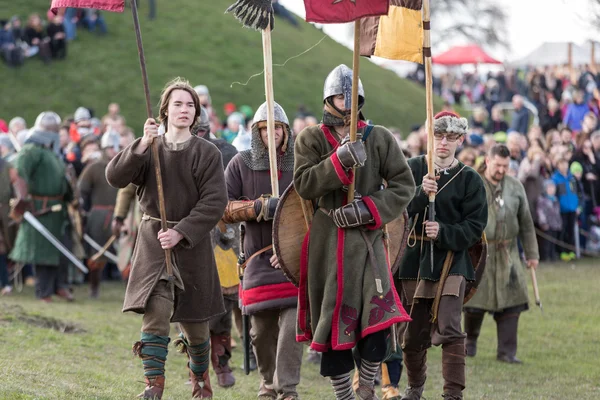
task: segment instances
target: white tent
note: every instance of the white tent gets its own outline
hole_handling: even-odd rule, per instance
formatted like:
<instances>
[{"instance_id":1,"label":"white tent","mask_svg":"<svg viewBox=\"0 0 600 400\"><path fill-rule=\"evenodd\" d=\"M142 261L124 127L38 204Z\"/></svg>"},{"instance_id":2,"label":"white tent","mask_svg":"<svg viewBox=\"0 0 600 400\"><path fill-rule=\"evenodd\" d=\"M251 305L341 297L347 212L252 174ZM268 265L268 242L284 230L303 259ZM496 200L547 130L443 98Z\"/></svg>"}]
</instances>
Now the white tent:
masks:
<instances>
[{"instance_id":1,"label":"white tent","mask_svg":"<svg viewBox=\"0 0 600 400\"><path fill-rule=\"evenodd\" d=\"M569 42L545 42L528 55L519 60L510 63L514 66L541 66L564 65L569 63ZM589 64L591 60L591 42L587 42L582 46L572 43L572 62L574 66ZM600 63L600 45L596 44L595 58L597 63Z\"/></svg>"}]
</instances>

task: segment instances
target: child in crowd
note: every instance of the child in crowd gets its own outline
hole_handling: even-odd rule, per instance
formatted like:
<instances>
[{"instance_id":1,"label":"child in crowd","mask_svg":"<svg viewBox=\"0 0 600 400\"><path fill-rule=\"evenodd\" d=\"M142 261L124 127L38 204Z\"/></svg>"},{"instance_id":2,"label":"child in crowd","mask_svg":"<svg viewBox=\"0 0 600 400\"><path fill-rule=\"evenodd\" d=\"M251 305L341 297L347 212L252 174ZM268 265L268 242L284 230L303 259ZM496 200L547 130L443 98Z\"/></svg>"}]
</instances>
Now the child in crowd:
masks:
<instances>
[{"instance_id":1,"label":"child in crowd","mask_svg":"<svg viewBox=\"0 0 600 400\"><path fill-rule=\"evenodd\" d=\"M553 174L552 179L556 185L562 221L562 230L561 241L570 246L575 246L575 226L579 204L577 193L577 184L574 176L569 170L569 163L568 159L562 158L557 161L557 171ZM562 247L560 256L563 261L570 261L575 258L575 254L572 250Z\"/></svg>"},{"instance_id":2,"label":"child in crowd","mask_svg":"<svg viewBox=\"0 0 600 400\"><path fill-rule=\"evenodd\" d=\"M544 192L538 198L536 204L536 211L538 224L541 230L548 236L555 240L559 239L562 227L562 221L559 202L556 196L556 185L553 180L548 179L544 181ZM557 260L556 246L555 243L545 238L540 238L540 255L542 261L546 261L553 262Z\"/></svg>"}]
</instances>

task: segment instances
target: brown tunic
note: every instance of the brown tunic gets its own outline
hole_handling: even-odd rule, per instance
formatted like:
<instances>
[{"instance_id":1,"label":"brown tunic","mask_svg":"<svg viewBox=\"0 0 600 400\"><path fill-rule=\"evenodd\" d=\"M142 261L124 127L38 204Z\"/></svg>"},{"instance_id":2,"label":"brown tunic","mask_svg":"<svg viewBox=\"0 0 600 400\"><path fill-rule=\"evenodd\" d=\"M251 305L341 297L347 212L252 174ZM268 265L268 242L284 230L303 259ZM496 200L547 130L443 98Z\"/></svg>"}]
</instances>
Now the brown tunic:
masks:
<instances>
[{"instance_id":1,"label":"brown tunic","mask_svg":"<svg viewBox=\"0 0 600 400\"><path fill-rule=\"evenodd\" d=\"M78 185L80 193L84 200L88 214L85 228L85 232L97 242L102 245L108 241L112 234L111 227L112 218L117 195L117 189L109 185L106 179L105 172L108 161L107 159L101 159L85 167L79 179ZM96 253L96 249L88 248L88 253L90 256Z\"/></svg>"},{"instance_id":2,"label":"brown tunic","mask_svg":"<svg viewBox=\"0 0 600 400\"><path fill-rule=\"evenodd\" d=\"M244 273L242 299L242 311L246 314L250 315L269 309L283 309L297 306L297 300L298 290L285 276L282 271L271 266L270 259L273 255L273 250L268 250L251 260L248 264ZM226 171L226 181L230 200L257 199L262 195L271 193L270 171L266 170L252 170L244 162L242 157L240 153L232 159ZM248 260L255 253L272 244L272 221L248 221L244 223L246 227L246 233L244 241L244 251ZM281 171L279 182L280 188L285 188L292 183L293 171Z\"/></svg>"},{"instance_id":3,"label":"brown tunic","mask_svg":"<svg viewBox=\"0 0 600 400\"><path fill-rule=\"evenodd\" d=\"M175 222L169 226L184 236L172 251L186 290L175 288L174 312L171 318L171 322L204 322L225 312L212 246L209 233L220 219L227 203L227 196L220 152L215 146L201 138L193 137L175 150L167 147L164 136L159 140L159 154L162 171L167 220ZM149 296L166 268L164 253L157 239L160 228L160 221L146 220L141 223L132 260L132 269L126 292L123 310L144 313ZM132 183L136 184L141 210L147 215L158 218L160 214L157 198L157 186L150 148L140 155L133 153L140 142L139 138L120 153L107 165L106 174L108 182L115 187L123 188Z\"/></svg>"}]
</instances>

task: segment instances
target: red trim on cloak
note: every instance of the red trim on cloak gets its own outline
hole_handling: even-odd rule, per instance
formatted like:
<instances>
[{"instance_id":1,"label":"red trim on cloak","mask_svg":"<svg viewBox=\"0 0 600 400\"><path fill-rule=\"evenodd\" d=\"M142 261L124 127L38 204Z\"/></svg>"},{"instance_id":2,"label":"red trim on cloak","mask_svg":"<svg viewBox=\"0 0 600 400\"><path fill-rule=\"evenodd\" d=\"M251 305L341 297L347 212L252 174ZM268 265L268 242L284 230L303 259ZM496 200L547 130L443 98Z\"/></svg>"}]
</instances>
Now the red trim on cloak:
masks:
<instances>
[{"instance_id":1,"label":"red trim on cloak","mask_svg":"<svg viewBox=\"0 0 600 400\"><path fill-rule=\"evenodd\" d=\"M374 223L369 225L366 225L366 228L370 230L376 230L381 228L382 224L381 216L380 215L376 205L373 201L369 196L366 196L362 198L362 199L365 204L374 218Z\"/></svg>"},{"instance_id":2,"label":"red trim on cloak","mask_svg":"<svg viewBox=\"0 0 600 400\"><path fill-rule=\"evenodd\" d=\"M312 337L311 327L307 326L307 313L311 311L309 310L308 285L308 252L310 240L310 229L309 229L303 241L300 258L300 275L298 293L298 312L297 317L299 330L304 334L300 335L297 335L295 339L299 342L310 341Z\"/></svg>"},{"instance_id":3,"label":"red trim on cloak","mask_svg":"<svg viewBox=\"0 0 600 400\"><path fill-rule=\"evenodd\" d=\"M298 296L298 289L290 282L260 286L243 291L243 305L248 306L254 304L273 300L289 298Z\"/></svg>"}]
</instances>

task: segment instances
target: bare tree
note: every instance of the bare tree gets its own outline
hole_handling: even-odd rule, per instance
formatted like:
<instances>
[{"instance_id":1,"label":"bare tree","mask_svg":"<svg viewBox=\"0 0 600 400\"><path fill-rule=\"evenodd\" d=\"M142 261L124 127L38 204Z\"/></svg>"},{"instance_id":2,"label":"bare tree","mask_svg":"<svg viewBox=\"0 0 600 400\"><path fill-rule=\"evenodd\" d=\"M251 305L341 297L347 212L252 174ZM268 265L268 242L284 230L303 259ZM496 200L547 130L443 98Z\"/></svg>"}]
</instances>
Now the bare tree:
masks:
<instances>
[{"instance_id":1,"label":"bare tree","mask_svg":"<svg viewBox=\"0 0 600 400\"><path fill-rule=\"evenodd\" d=\"M592 26L596 31L600 32L600 0L590 0L590 6L591 10L590 17L590 21Z\"/></svg>"},{"instance_id":2,"label":"bare tree","mask_svg":"<svg viewBox=\"0 0 600 400\"><path fill-rule=\"evenodd\" d=\"M508 15L498 2L494 0L432 0L431 5L432 35L434 43L446 43L462 39L466 39L471 42L493 46L500 46L509 49L507 30ZM599 2L600 0L590 0Z\"/></svg>"}]
</instances>

